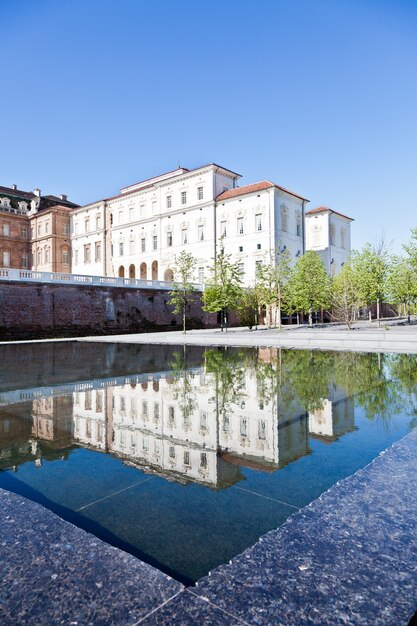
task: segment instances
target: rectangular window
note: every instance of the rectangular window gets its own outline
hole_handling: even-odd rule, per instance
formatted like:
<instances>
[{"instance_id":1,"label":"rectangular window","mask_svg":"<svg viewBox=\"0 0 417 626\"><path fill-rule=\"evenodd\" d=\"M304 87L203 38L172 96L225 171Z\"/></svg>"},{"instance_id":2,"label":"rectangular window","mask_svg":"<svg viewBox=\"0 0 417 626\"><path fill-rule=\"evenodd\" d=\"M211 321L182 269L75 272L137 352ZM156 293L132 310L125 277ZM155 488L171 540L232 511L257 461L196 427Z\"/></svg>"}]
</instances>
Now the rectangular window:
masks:
<instances>
[{"instance_id":1,"label":"rectangular window","mask_svg":"<svg viewBox=\"0 0 417 626\"><path fill-rule=\"evenodd\" d=\"M183 244L187 244L188 242L188 230L186 229L182 229L182 242Z\"/></svg>"},{"instance_id":2,"label":"rectangular window","mask_svg":"<svg viewBox=\"0 0 417 626\"><path fill-rule=\"evenodd\" d=\"M197 192L198 200L203 200L203 187L201 186L197 188Z\"/></svg>"},{"instance_id":3,"label":"rectangular window","mask_svg":"<svg viewBox=\"0 0 417 626\"><path fill-rule=\"evenodd\" d=\"M241 217L237 219L237 230L238 234L244 234L244 224L243 217Z\"/></svg>"},{"instance_id":4,"label":"rectangular window","mask_svg":"<svg viewBox=\"0 0 417 626\"><path fill-rule=\"evenodd\" d=\"M68 265L69 265L69 251L66 249L64 249L62 253L62 260L63 264Z\"/></svg>"},{"instance_id":5,"label":"rectangular window","mask_svg":"<svg viewBox=\"0 0 417 626\"><path fill-rule=\"evenodd\" d=\"M255 217L255 227L256 231L262 231L262 214L256 214Z\"/></svg>"},{"instance_id":6,"label":"rectangular window","mask_svg":"<svg viewBox=\"0 0 417 626\"><path fill-rule=\"evenodd\" d=\"M48 234L49 230L49 222L46 222L45 225L45 233Z\"/></svg>"},{"instance_id":7,"label":"rectangular window","mask_svg":"<svg viewBox=\"0 0 417 626\"><path fill-rule=\"evenodd\" d=\"M9 236L10 234L10 228L9 224L5 223L4 225L3 223L3 235L5 236Z\"/></svg>"},{"instance_id":8,"label":"rectangular window","mask_svg":"<svg viewBox=\"0 0 417 626\"><path fill-rule=\"evenodd\" d=\"M241 277L244 276L245 271L244 270L244 263L239 263L238 265L237 263L237 268L238 272Z\"/></svg>"},{"instance_id":9,"label":"rectangular window","mask_svg":"<svg viewBox=\"0 0 417 626\"><path fill-rule=\"evenodd\" d=\"M146 240L145 238L141 238L141 251L144 252L146 251Z\"/></svg>"},{"instance_id":10,"label":"rectangular window","mask_svg":"<svg viewBox=\"0 0 417 626\"><path fill-rule=\"evenodd\" d=\"M101 242L96 242L95 245L95 260L96 262L101 261Z\"/></svg>"},{"instance_id":11,"label":"rectangular window","mask_svg":"<svg viewBox=\"0 0 417 626\"><path fill-rule=\"evenodd\" d=\"M74 250L74 264L77 265L78 263L79 258L78 257L78 249Z\"/></svg>"},{"instance_id":12,"label":"rectangular window","mask_svg":"<svg viewBox=\"0 0 417 626\"><path fill-rule=\"evenodd\" d=\"M123 242L119 242L119 256L123 256L124 252L124 244Z\"/></svg>"},{"instance_id":13,"label":"rectangular window","mask_svg":"<svg viewBox=\"0 0 417 626\"><path fill-rule=\"evenodd\" d=\"M200 241L204 241L204 227L203 225L199 225L198 228L198 240Z\"/></svg>"},{"instance_id":14,"label":"rectangular window","mask_svg":"<svg viewBox=\"0 0 417 626\"><path fill-rule=\"evenodd\" d=\"M129 222L134 221L134 207L130 207L129 210Z\"/></svg>"},{"instance_id":15,"label":"rectangular window","mask_svg":"<svg viewBox=\"0 0 417 626\"><path fill-rule=\"evenodd\" d=\"M85 245L84 246L84 263L90 263L91 261L91 245L89 244Z\"/></svg>"},{"instance_id":16,"label":"rectangular window","mask_svg":"<svg viewBox=\"0 0 417 626\"><path fill-rule=\"evenodd\" d=\"M168 409L168 418L170 422L174 421L175 417L175 411L174 406L169 406Z\"/></svg>"},{"instance_id":17,"label":"rectangular window","mask_svg":"<svg viewBox=\"0 0 417 626\"><path fill-rule=\"evenodd\" d=\"M24 253L22 256L22 266L23 268L27 268L28 266L28 258L27 254Z\"/></svg>"},{"instance_id":18,"label":"rectangular window","mask_svg":"<svg viewBox=\"0 0 417 626\"><path fill-rule=\"evenodd\" d=\"M147 401L143 401L142 404L142 415L145 417L149 416L148 415L148 405Z\"/></svg>"},{"instance_id":19,"label":"rectangular window","mask_svg":"<svg viewBox=\"0 0 417 626\"><path fill-rule=\"evenodd\" d=\"M10 252L8 251L4 251L3 254L3 266L6 267L10 267Z\"/></svg>"},{"instance_id":20,"label":"rectangular window","mask_svg":"<svg viewBox=\"0 0 417 626\"><path fill-rule=\"evenodd\" d=\"M172 196L170 195L166 197L166 206L167 208L171 208L172 206Z\"/></svg>"},{"instance_id":21,"label":"rectangular window","mask_svg":"<svg viewBox=\"0 0 417 626\"><path fill-rule=\"evenodd\" d=\"M89 218L86 218L85 221L85 232L89 232L90 228L90 222ZM47 230L46 231L47 233Z\"/></svg>"},{"instance_id":22,"label":"rectangular window","mask_svg":"<svg viewBox=\"0 0 417 626\"><path fill-rule=\"evenodd\" d=\"M96 394L96 412L102 413L103 411L103 392L101 391L97 391Z\"/></svg>"},{"instance_id":23,"label":"rectangular window","mask_svg":"<svg viewBox=\"0 0 417 626\"><path fill-rule=\"evenodd\" d=\"M66 222L64 222L63 227L63 235L68 235L69 233L69 224Z\"/></svg>"},{"instance_id":24,"label":"rectangular window","mask_svg":"<svg viewBox=\"0 0 417 626\"><path fill-rule=\"evenodd\" d=\"M346 234L344 229L341 229L340 236L341 234L341 247L344 248L346 247Z\"/></svg>"},{"instance_id":25,"label":"rectangular window","mask_svg":"<svg viewBox=\"0 0 417 626\"><path fill-rule=\"evenodd\" d=\"M187 193L186 191L182 191L181 194L181 204L184 205L186 204L187 200Z\"/></svg>"},{"instance_id":26,"label":"rectangular window","mask_svg":"<svg viewBox=\"0 0 417 626\"><path fill-rule=\"evenodd\" d=\"M173 243L173 234L170 230L167 234L167 245L168 247L172 247Z\"/></svg>"},{"instance_id":27,"label":"rectangular window","mask_svg":"<svg viewBox=\"0 0 417 626\"><path fill-rule=\"evenodd\" d=\"M156 423L159 419L160 411L160 407L159 403L154 403L154 421L156 421Z\"/></svg>"},{"instance_id":28,"label":"rectangular window","mask_svg":"<svg viewBox=\"0 0 417 626\"><path fill-rule=\"evenodd\" d=\"M158 248L158 239L156 235L154 235L153 238L153 250L157 250Z\"/></svg>"},{"instance_id":29,"label":"rectangular window","mask_svg":"<svg viewBox=\"0 0 417 626\"><path fill-rule=\"evenodd\" d=\"M102 216L98 215L96 217L96 228L97 230L101 228L101 217Z\"/></svg>"},{"instance_id":30,"label":"rectangular window","mask_svg":"<svg viewBox=\"0 0 417 626\"><path fill-rule=\"evenodd\" d=\"M227 223L226 221L222 221L220 224L220 236L222 237L226 237L227 235Z\"/></svg>"},{"instance_id":31,"label":"rectangular window","mask_svg":"<svg viewBox=\"0 0 417 626\"><path fill-rule=\"evenodd\" d=\"M135 251L135 242L132 234L131 237L129 241L129 254L133 254Z\"/></svg>"},{"instance_id":32,"label":"rectangular window","mask_svg":"<svg viewBox=\"0 0 417 626\"><path fill-rule=\"evenodd\" d=\"M188 451L184 451L184 465L190 465L190 452Z\"/></svg>"},{"instance_id":33,"label":"rectangular window","mask_svg":"<svg viewBox=\"0 0 417 626\"><path fill-rule=\"evenodd\" d=\"M256 262L255 260L255 276L259 276L262 266L262 262L261 260L257 260Z\"/></svg>"},{"instance_id":34,"label":"rectangular window","mask_svg":"<svg viewBox=\"0 0 417 626\"><path fill-rule=\"evenodd\" d=\"M21 235L23 238L27 238L28 234L28 230L27 227L22 227L21 230Z\"/></svg>"},{"instance_id":35,"label":"rectangular window","mask_svg":"<svg viewBox=\"0 0 417 626\"><path fill-rule=\"evenodd\" d=\"M75 222L74 225L74 234L77 235L78 233L78 222Z\"/></svg>"},{"instance_id":36,"label":"rectangular window","mask_svg":"<svg viewBox=\"0 0 417 626\"><path fill-rule=\"evenodd\" d=\"M157 212L157 201L152 201L152 215L155 215Z\"/></svg>"},{"instance_id":37,"label":"rectangular window","mask_svg":"<svg viewBox=\"0 0 417 626\"><path fill-rule=\"evenodd\" d=\"M207 453L203 452L204 453L200 453L200 466L202 469L206 469L207 467Z\"/></svg>"},{"instance_id":38,"label":"rectangular window","mask_svg":"<svg viewBox=\"0 0 417 626\"><path fill-rule=\"evenodd\" d=\"M204 283L204 267L199 267L198 270L198 280L200 284Z\"/></svg>"},{"instance_id":39,"label":"rectangular window","mask_svg":"<svg viewBox=\"0 0 417 626\"><path fill-rule=\"evenodd\" d=\"M121 224L123 223L123 211L119 211L118 216L118 223Z\"/></svg>"},{"instance_id":40,"label":"rectangular window","mask_svg":"<svg viewBox=\"0 0 417 626\"><path fill-rule=\"evenodd\" d=\"M38 227L38 235L42 234L41 233L41 224L39 224Z\"/></svg>"},{"instance_id":41,"label":"rectangular window","mask_svg":"<svg viewBox=\"0 0 417 626\"><path fill-rule=\"evenodd\" d=\"M297 236L301 236L301 223L298 221L297 220L296 231Z\"/></svg>"}]
</instances>

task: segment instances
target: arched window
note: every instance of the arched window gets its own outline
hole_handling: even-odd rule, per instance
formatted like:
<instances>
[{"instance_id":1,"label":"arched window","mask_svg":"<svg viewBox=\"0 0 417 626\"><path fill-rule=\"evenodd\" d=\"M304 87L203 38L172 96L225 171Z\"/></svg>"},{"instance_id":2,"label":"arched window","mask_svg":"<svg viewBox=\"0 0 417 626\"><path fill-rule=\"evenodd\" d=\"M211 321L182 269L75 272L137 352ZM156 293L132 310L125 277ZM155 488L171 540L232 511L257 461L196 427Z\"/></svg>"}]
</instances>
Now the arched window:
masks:
<instances>
[{"instance_id":1,"label":"arched window","mask_svg":"<svg viewBox=\"0 0 417 626\"><path fill-rule=\"evenodd\" d=\"M156 260L155 259L152 263L152 269L151 267L152 275L152 280L156 281L157 279L158 281L158 261Z\"/></svg>"},{"instance_id":2,"label":"arched window","mask_svg":"<svg viewBox=\"0 0 417 626\"><path fill-rule=\"evenodd\" d=\"M62 253L62 263L65 265L69 265L69 251L67 248L63 248Z\"/></svg>"},{"instance_id":3,"label":"arched window","mask_svg":"<svg viewBox=\"0 0 417 626\"><path fill-rule=\"evenodd\" d=\"M129 267L129 278L131 279L135 279L136 275L135 266L136 265L132 264Z\"/></svg>"},{"instance_id":4,"label":"arched window","mask_svg":"<svg viewBox=\"0 0 417 626\"><path fill-rule=\"evenodd\" d=\"M118 276L120 277L124 277L125 275L125 273L124 266L120 266L118 272Z\"/></svg>"},{"instance_id":5,"label":"arched window","mask_svg":"<svg viewBox=\"0 0 417 626\"><path fill-rule=\"evenodd\" d=\"M174 277L173 274L173 270L169 268L164 272L164 281L171 282L172 282Z\"/></svg>"},{"instance_id":6,"label":"arched window","mask_svg":"<svg viewBox=\"0 0 417 626\"><path fill-rule=\"evenodd\" d=\"M147 266L145 262L142 262L140 266L140 279L142 280L146 280L147 278Z\"/></svg>"}]
</instances>

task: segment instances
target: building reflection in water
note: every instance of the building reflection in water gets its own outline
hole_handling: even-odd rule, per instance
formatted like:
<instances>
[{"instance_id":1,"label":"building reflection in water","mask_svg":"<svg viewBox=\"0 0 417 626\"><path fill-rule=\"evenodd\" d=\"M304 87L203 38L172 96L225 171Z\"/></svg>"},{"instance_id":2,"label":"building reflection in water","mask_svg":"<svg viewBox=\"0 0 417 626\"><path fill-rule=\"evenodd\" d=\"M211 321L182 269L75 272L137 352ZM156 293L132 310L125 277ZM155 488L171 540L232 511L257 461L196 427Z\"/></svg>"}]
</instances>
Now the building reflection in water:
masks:
<instances>
[{"instance_id":1,"label":"building reflection in water","mask_svg":"<svg viewBox=\"0 0 417 626\"><path fill-rule=\"evenodd\" d=\"M123 377L117 380L97 381L72 385L73 391L54 396L37 397L30 401L4 406L0 414L0 469L15 467L31 459L40 465L43 458L65 458L71 448L81 446L117 456L126 463L179 482L197 482L216 489L237 483L243 478L242 467L268 472L274 471L310 453L310 436L331 442L354 428L354 401L333 381L326 385L327 393L316 398L312 407L297 396L290 381L281 380L277 350L258 351L255 367L234 356L230 361L219 350L207 355L202 366L190 367L180 353L165 371Z\"/></svg>"}]
</instances>

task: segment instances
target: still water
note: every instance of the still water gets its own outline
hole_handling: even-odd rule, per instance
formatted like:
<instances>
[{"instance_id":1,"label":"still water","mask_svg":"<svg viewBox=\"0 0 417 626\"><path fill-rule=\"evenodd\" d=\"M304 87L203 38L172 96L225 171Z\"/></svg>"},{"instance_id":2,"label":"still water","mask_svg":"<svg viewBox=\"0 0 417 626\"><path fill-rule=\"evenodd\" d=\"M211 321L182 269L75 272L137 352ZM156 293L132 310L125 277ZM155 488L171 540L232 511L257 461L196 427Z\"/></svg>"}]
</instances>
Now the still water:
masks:
<instances>
[{"instance_id":1,"label":"still water","mask_svg":"<svg viewBox=\"0 0 417 626\"><path fill-rule=\"evenodd\" d=\"M188 585L218 565L228 561L337 482L369 463L377 454L417 425L417 355L388 355L268 349L236 349L108 344L59 343L0 347L0 486L35 500L71 522L150 563Z\"/></svg>"}]
</instances>

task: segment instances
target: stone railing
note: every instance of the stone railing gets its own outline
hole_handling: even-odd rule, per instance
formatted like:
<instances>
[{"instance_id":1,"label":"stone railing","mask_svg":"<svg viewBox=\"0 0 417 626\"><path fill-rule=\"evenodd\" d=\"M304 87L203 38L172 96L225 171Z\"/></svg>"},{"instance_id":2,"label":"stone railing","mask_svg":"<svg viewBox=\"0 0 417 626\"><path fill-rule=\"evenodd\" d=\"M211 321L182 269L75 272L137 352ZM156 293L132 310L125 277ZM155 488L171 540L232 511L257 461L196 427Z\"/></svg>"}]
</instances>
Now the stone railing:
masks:
<instances>
[{"instance_id":1,"label":"stone railing","mask_svg":"<svg viewBox=\"0 0 417 626\"><path fill-rule=\"evenodd\" d=\"M43 272L22 269L0 268L0 281L27 282L33 282L87 286L120 287L124 288L157 289L168 290L172 289L173 283L169 281L161 281L125 278L119 277L110 277L83 275L65 273ZM202 291L202 285L195 283L194 288L198 291Z\"/></svg>"}]
</instances>

